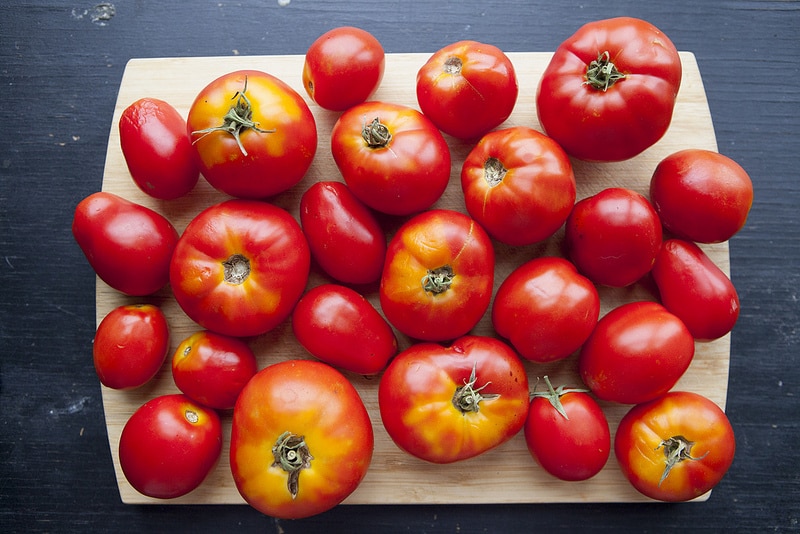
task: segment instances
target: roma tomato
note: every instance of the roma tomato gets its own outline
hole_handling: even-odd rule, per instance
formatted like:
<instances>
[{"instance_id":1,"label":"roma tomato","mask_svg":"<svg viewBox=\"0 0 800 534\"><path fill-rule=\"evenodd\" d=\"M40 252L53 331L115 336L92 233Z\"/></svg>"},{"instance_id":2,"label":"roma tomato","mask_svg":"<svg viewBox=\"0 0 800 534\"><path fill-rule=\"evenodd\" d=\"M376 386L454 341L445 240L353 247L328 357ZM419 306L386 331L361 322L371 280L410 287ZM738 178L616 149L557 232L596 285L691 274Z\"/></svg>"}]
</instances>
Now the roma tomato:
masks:
<instances>
[{"instance_id":1,"label":"roma tomato","mask_svg":"<svg viewBox=\"0 0 800 534\"><path fill-rule=\"evenodd\" d=\"M368 206L378 211L393 215L407 215L423 211L439 199L448 185L451 167L451 157L448 145L435 125L419 111L402 105L373 101L354 106L343 113L334 125L331 135L331 143L333 158L347 184L355 196Z\"/></svg>"},{"instance_id":2,"label":"roma tomato","mask_svg":"<svg viewBox=\"0 0 800 534\"><path fill-rule=\"evenodd\" d=\"M430 57L418 72L416 80L416 94L420 109L441 131L460 139L476 139L503 123L510 115L516 103L518 92L517 78L512 62L500 49L492 45L467 40L453 43L440 49Z\"/></svg>"},{"instance_id":3,"label":"roma tomato","mask_svg":"<svg viewBox=\"0 0 800 534\"><path fill-rule=\"evenodd\" d=\"M516 354L508 345L494 338L478 336L464 336L448 347L433 343L421 343L413 345L395 357L381 377L378 394L380 412L383 424L392 440L403 450L423 460L440 464L456 462L477 456L509 440L523 428L528 411L528 380L523 365Z\"/></svg>"},{"instance_id":4,"label":"roma tomato","mask_svg":"<svg viewBox=\"0 0 800 534\"><path fill-rule=\"evenodd\" d=\"M211 206L200 213L189 223L175 248L170 270L170 282L176 300L185 313L203 328L234 337L256 336L273 329L287 317L305 289L310 269L310 251L299 224L286 211L262 201L233 199Z\"/></svg>"},{"instance_id":5,"label":"roma tomato","mask_svg":"<svg viewBox=\"0 0 800 534\"><path fill-rule=\"evenodd\" d=\"M390 241L379 290L380 305L388 321L401 332L412 338L428 341L452 340L465 334L475 326L489 306L493 288L495 255L490 238L478 223L462 213L448 210L430 210L412 218L403 225Z\"/></svg>"},{"instance_id":6,"label":"roma tomato","mask_svg":"<svg viewBox=\"0 0 800 534\"><path fill-rule=\"evenodd\" d=\"M151 294L162 288L169 280L169 268L170 260L178 239L178 233L170 222L162 215L148 208L108 192L96 192L83 199L76 207L72 227L73 236L97 275L112 288L131 296L142 296Z\"/></svg>"},{"instance_id":7,"label":"roma tomato","mask_svg":"<svg viewBox=\"0 0 800 534\"><path fill-rule=\"evenodd\" d=\"M237 402L233 416L230 451L230 463L235 484L242 497L254 508L267 515L284 519L302 518L321 513L337 505L356 489L365 475L372 459L374 436L368 413L356 390L342 374L326 364L310 360L291 360L274 364L262 370L246 385Z\"/></svg>"},{"instance_id":8,"label":"roma tomato","mask_svg":"<svg viewBox=\"0 0 800 534\"><path fill-rule=\"evenodd\" d=\"M486 134L471 151L462 165L461 184L468 213L482 225L493 238L510 245L527 245L541 241L551 236L564 224L576 201L576 183L569 157L556 142L531 128L513 127Z\"/></svg>"},{"instance_id":9,"label":"roma tomato","mask_svg":"<svg viewBox=\"0 0 800 534\"><path fill-rule=\"evenodd\" d=\"M688 392L671 392L652 401L635 406L622 418L616 432L614 445L615 455L623 473L635 488L644 495L653 499L673 502L694 499L706 493L719 483L731 466L735 452L735 439L734 432L726 415L713 401L696 393Z\"/></svg>"},{"instance_id":10,"label":"roma tomato","mask_svg":"<svg viewBox=\"0 0 800 534\"><path fill-rule=\"evenodd\" d=\"M222 427L219 417L215 411L194 402L184 395L174 394L156 397L147 402L134 412L123 428L119 444L119 456L120 466L126 478L134 489L146 496L163 499L175 498L186 494L198 487L217 463L222 447Z\"/></svg>"},{"instance_id":11,"label":"roma tomato","mask_svg":"<svg viewBox=\"0 0 800 534\"><path fill-rule=\"evenodd\" d=\"M186 123L182 116L168 103L162 100L151 98L142 98L133 103L123 111L119 120L119 130L121 149L132 178L136 185L145 193L155 198L169 200L183 196L193 189L199 178L199 171L195 162L190 138L186 130Z\"/></svg>"},{"instance_id":12,"label":"roma tomato","mask_svg":"<svg viewBox=\"0 0 800 534\"><path fill-rule=\"evenodd\" d=\"M682 76L681 60L675 46L665 34L648 22L630 17L620 17L590 22L582 27L558 47L540 79L536 100L538 118L545 132L559 143L570 155L583 160L604 161L620 161L636 156L659 140L669 128Z\"/></svg>"},{"instance_id":13,"label":"roma tomato","mask_svg":"<svg viewBox=\"0 0 800 534\"><path fill-rule=\"evenodd\" d=\"M600 297L593 283L579 273L570 261L555 257L545 257L531 260L517 268L503 281L498 290L492 306L492 323L497 333L507 339L523 358L542 363L564 359L579 349L589 336L597 323L600 311Z\"/></svg>"},{"instance_id":14,"label":"roma tomato","mask_svg":"<svg viewBox=\"0 0 800 534\"><path fill-rule=\"evenodd\" d=\"M242 70L226 74L216 79L200 91L190 108L186 126L192 138L199 167L204 177L213 187L226 194L241 198L260 199L273 196L290 188L301 180L310 166L317 148L317 131L314 117L303 98L287 84L272 75L257 70Z\"/></svg>"}]
</instances>

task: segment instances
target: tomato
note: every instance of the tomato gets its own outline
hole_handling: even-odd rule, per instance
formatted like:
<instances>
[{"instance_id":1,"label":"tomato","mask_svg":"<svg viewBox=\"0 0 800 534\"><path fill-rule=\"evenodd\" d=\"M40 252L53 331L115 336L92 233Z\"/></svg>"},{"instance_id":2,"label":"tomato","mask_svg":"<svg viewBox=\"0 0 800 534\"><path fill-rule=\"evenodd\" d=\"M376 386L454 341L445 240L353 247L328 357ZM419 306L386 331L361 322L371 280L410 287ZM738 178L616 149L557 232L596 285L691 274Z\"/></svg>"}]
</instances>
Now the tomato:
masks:
<instances>
[{"instance_id":1,"label":"tomato","mask_svg":"<svg viewBox=\"0 0 800 534\"><path fill-rule=\"evenodd\" d=\"M664 501L684 501L696 498L709 491L720 482L732 464L735 452L735 439L734 432L726 415L713 401L696 393L688 392L670 392L650 402L634 406L622 419L616 431L614 447L616 457L623 473L635 488L647 497Z\"/></svg>"},{"instance_id":2,"label":"tomato","mask_svg":"<svg viewBox=\"0 0 800 534\"><path fill-rule=\"evenodd\" d=\"M583 26L558 47L541 77L536 96L536 105L539 121L545 132L559 143L570 155L583 160L606 161L624 160L637 155L657 142L669 128L682 76L681 60L675 46L665 34L648 22L630 17L621 17L591 22Z\"/></svg>"},{"instance_id":3,"label":"tomato","mask_svg":"<svg viewBox=\"0 0 800 534\"><path fill-rule=\"evenodd\" d=\"M382 45L370 32L359 28L346 26L335 28L323 34L312 43L306 53L302 74L303 84L308 94L320 107L334 111L343 111L368 99L378 87L382 79L385 66L385 55Z\"/></svg>"},{"instance_id":4,"label":"tomato","mask_svg":"<svg viewBox=\"0 0 800 534\"><path fill-rule=\"evenodd\" d=\"M687 149L669 155L660 162L653 173L650 184L650 198L665 228L670 232L687 240L705 243L715 243L728 240L740 230L746 222L753 200L753 184L748 174L736 161L716 152L697 149Z\"/></svg>"},{"instance_id":5,"label":"tomato","mask_svg":"<svg viewBox=\"0 0 800 534\"><path fill-rule=\"evenodd\" d=\"M416 80L416 94L420 110L443 132L461 139L476 139L503 123L510 115L516 103L518 92L517 79L513 63L497 46L466 40L453 43L440 49L430 57L418 72Z\"/></svg>"},{"instance_id":6,"label":"tomato","mask_svg":"<svg viewBox=\"0 0 800 534\"><path fill-rule=\"evenodd\" d=\"M545 135L526 127L514 127L487 133L471 151L462 165L461 184L468 213L480 223L494 239L510 245L527 245L547 239L563 225L572 209L576 199L576 183L569 158L559 145Z\"/></svg>"},{"instance_id":7,"label":"tomato","mask_svg":"<svg viewBox=\"0 0 800 534\"><path fill-rule=\"evenodd\" d=\"M448 145L436 126L420 112L410 107L389 103L374 101L357 105L344 112L335 123L331 135L332 156L345 181L355 196L368 206L378 211L393 215L407 215L425 210L441 197L449 182L451 157Z\"/></svg>"},{"instance_id":8,"label":"tomato","mask_svg":"<svg viewBox=\"0 0 800 534\"><path fill-rule=\"evenodd\" d=\"M656 302L631 302L617 307L602 317L581 350L578 363L578 370L583 381L599 399L627 404L634 404L649 401L669 391L683 375L693 359L695 349L693 336L680 319Z\"/></svg>"},{"instance_id":9,"label":"tomato","mask_svg":"<svg viewBox=\"0 0 800 534\"><path fill-rule=\"evenodd\" d=\"M310 251L299 224L284 210L263 201L234 199L221 202L202 211L189 223L175 248L170 270L170 283L176 300L185 313L203 328L234 337L256 336L273 329L287 317L305 289L310 269Z\"/></svg>"},{"instance_id":10,"label":"tomato","mask_svg":"<svg viewBox=\"0 0 800 534\"><path fill-rule=\"evenodd\" d=\"M592 196L582 199L575 205L566 222L565 229L565 243L568 255L582 273L596 283L614 287L623 287L635 283L650 271L661 246L663 237L661 223L655 211L645 197L634 191L623 188L608 188Z\"/></svg>"},{"instance_id":11,"label":"tomato","mask_svg":"<svg viewBox=\"0 0 800 534\"><path fill-rule=\"evenodd\" d=\"M366 298L354 290L337 284L324 284L309 290L300 300L293 311L292 326L295 336L304 348L317 358L331 365L364 375L373 375L382 370L397 351L397 340L391 327Z\"/></svg>"},{"instance_id":12,"label":"tomato","mask_svg":"<svg viewBox=\"0 0 800 534\"><path fill-rule=\"evenodd\" d=\"M199 171L195 162L190 138L186 130L186 122L176 109L167 102L153 98L141 98L130 105L122 113L119 120L119 133L122 152L134 183L145 193L155 198L169 200L178 198L185 195L194 188L199 178Z\"/></svg>"},{"instance_id":13,"label":"tomato","mask_svg":"<svg viewBox=\"0 0 800 534\"><path fill-rule=\"evenodd\" d=\"M452 463L477 456L509 440L523 428L528 410L528 379L521 361L509 346L494 338L479 336L466 336L456 340L448 347L433 343L418 343L398 354L389 365L381 378L378 393L379 407L383 424L392 440L402 449L415 457L438 464Z\"/></svg>"},{"instance_id":14,"label":"tomato","mask_svg":"<svg viewBox=\"0 0 800 534\"><path fill-rule=\"evenodd\" d=\"M162 215L148 208L108 192L95 192L84 199L76 206L72 227L73 236L97 275L112 288L131 296L142 296L154 293L166 285L169 279L169 262L178 239L178 234L173 225Z\"/></svg>"},{"instance_id":15,"label":"tomato","mask_svg":"<svg viewBox=\"0 0 800 534\"><path fill-rule=\"evenodd\" d=\"M285 519L301 518L321 513L337 505L356 489L365 475L372 459L374 436L368 413L356 390L342 374L326 364L310 360L288 360L264 368L245 386L234 409L230 450L230 463L235 484L242 497L254 508L267 515Z\"/></svg>"},{"instance_id":16,"label":"tomato","mask_svg":"<svg viewBox=\"0 0 800 534\"><path fill-rule=\"evenodd\" d=\"M191 399L206 406L221 410L232 409L240 392L249 380L258 370L257 360L249 346L242 340L208 331L200 331L192 334L180 343L174 353L171 364L172 374L175 384L181 392Z\"/></svg>"},{"instance_id":17,"label":"tomato","mask_svg":"<svg viewBox=\"0 0 800 534\"><path fill-rule=\"evenodd\" d=\"M492 323L497 333L507 339L523 358L540 363L556 361L567 357L580 348L589 336L597 323L600 311L600 299L597 289L588 279L578 273L575 267L567 260L555 257L543 257L531 260L516 268L502 283L497 291L492 307Z\"/></svg>"},{"instance_id":18,"label":"tomato","mask_svg":"<svg viewBox=\"0 0 800 534\"><path fill-rule=\"evenodd\" d=\"M219 417L215 411L194 402L184 395L172 394L153 398L136 410L126 423L122 431L119 444L119 462L125 477L134 489L146 496L163 499L175 498L186 494L198 487L217 463L222 447L222 427Z\"/></svg>"},{"instance_id":19,"label":"tomato","mask_svg":"<svg viewBox=\"0 0 800 534\"><path fill-rule=\"evenodd\" d=\"M269 74L254 70L242 70L228 73L214 80L199 92L190 108L187 121L187 129L190 133L201 173L212 186L222 192L235 197L258 199L274 196L297 184L304 176L311 164L317 148L317 131L314 117L304 99L293 89L281 80Z\"/></svg>"},{"instance_id":20,"label":"tomato","mask_svg":"<svg viewBox=\"0 0 800 534\"><path fill-rule=\"evenodd\" d=\"M388 321L400 331L410 337L427 341L439 341L452 340L465 334L475 326L489 306L493 288L495 255L490 238L477 222L462 213L449 210L429 210L408 220L390 240L379 290L380 305Z\"/></svg>"},{"instance_id":21,"label":"tomato","mask_svg":"<svg viewBox=\"0 0 800 534\"><path fill-rule=\"evenodd\" d=\"M367 284L378 280L382 270L387 246L385 234L374 214L360 201L352 193L345 183L327 181L316 183L309 187L300 199L300 220L314 259L326 273L340 282L354 284Z\"/></svg>"}]
</instances>

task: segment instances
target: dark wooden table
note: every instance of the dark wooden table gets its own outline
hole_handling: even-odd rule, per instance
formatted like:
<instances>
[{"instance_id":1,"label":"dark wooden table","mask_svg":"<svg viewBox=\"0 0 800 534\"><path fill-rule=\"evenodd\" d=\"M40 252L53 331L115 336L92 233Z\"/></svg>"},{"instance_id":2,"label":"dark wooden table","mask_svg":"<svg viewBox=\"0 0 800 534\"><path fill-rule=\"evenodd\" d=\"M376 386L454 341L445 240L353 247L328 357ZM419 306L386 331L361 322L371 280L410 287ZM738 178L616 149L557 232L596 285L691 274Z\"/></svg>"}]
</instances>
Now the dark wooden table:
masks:
<instances>
[{"instance_id":1,"label":"dark wooden table","mask_svg":"<svg viewBox=\"0 0 800 534\"><path fill-rule=\"evenodd\" d=\"M800 528L800 428L800 371L798 345L800 236L797 223L800 116L800 38L800 3L792 1L640 2L488 0L476 1L353 1L311 0L166 3L148 0L101 5L90 2L8 1L0 9L0 352L0 532L65 531L235 531L316 532L324 525L328 532L508 532L558 528L643 531L690 530L794 531ZM120 503L104 423L100 389L91 361L95 300L95 277L69 231L77 201L100 188L108 135L120 80L127 60L137 57L303 54L314 38L333 26L357 25L379 37L387 52L430 52L462 38L490 42L507 51L551 51L585 21L626 14L647 19L665 31L680 49L695 52L703 76L721 152L739 161L754 179L756 199L746 228L730 242L732 278L740 293L743 311L733 334L727 411L737 434L737 454L731 470L706 503L617 505L343 506L307 521L273 521L247 506L131 506Z\"/></svg>"}]
</instances>

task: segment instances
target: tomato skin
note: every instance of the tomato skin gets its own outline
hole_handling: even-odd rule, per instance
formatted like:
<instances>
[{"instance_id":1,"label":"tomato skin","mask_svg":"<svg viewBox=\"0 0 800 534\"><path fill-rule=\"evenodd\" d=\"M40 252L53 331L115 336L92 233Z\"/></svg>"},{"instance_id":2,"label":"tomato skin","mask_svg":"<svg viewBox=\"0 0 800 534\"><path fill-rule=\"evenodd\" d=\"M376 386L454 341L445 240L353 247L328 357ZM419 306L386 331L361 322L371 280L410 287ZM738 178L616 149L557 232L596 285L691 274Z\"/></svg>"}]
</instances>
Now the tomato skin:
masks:
<instances>
[{"instance_id":1,"label":"tomato skin","mask_svg":"<svg viewBox=\"0 0 800 534\"><path fill-rule=\"evenodd\" d=\"M616 432L614 447L616 457L623 473L635 488L644 495L653 499L672 502L691 500L705 494L718 484L731 466L735 453L735 439L734 432L726 415L713 401L696 393L680 391L668 393L652 401L634 406L621 420ZM665 447L661 443L674 437L682 437L692 443L689 453L693 458L677 462L662 481L666 465Z\"/></svg>"},{"instance_id":2,"label":"tomato skin","mask_svg":"<svg viewBox=\"0 0 800 534\"><path fill-rule=\"evenodd\" d=\"M112 288L131 296L142 296L154 293L166 285L169 279L169 262L178 239L178 233L170 222L162 215L144 206L134 203L112 193L96 192L83 199L76 207L72 227L73 236L97 275Z\"/></svg>"},{"instance_id":3,"label":"tomato skin","mask_svg":"<svg viewBox=\"0 0 800 534\"><path fill-rule=\"evenodd\" d=\"M143 192L155 198L166 200L171 200L184 196L193 189L199 178L199 171L195 163L191 141L186 130L186 122L176 109L165 101L153 98L141 98L130 105L123 111L119 120L120 145L129 171L134 182Z\"/></svg>"},{"instance_id":4,"label":"tomato skin","mask_svg":"<svg viewBox=\"0 0 800 534\"><path fill-rule=\"evenodd\" d=\"M518 92L517 78L513 64L503 51L495 46L474 41L464 40L445 46L432 55L418 72L416 80L416 95L421 111L443 132L459 139L476 139L503 123L510 115L516 103Z\"/></svg>"},{"instance_id":5,"label":"tomato skin","mask_svg":"<svg viewBox=\"0 0 800 534\"><path fill-rule=\"evenodd\" d=\"M342 374L327 364L310 360L288 360L269 366L262 370L245 386L234 409L231 438L230 463L237 489L249 504L266 515L286 519L302 518L321 513L337 505L356 489L365 475L372 459L374 436L368 413L356 390ZM309 467L300 470L297 480L297 493L294 499L287 485L289 474L278 464L274 464L273 448L285 432L303 437L312 459Z\"/></svg>"},{"instance_id":6,"label":"tomato skin","mask_svg":"<svg viewBox=\"0 0 800 534\"><path fill-rule=\"evenodd\" d=\"M398 354L391 362L382 376L379 386L378 397L382 421L389 435L398 446L410 454L427 461L440 464L456 462L477 456L509 440L523 428L528 411L528 380L523 366L516 354L508 345L494 338L479 336L465 336L456 340L448 347L433 343L418 343ZM477 411L461 411L454 402L455 391L470 382L473 369L476 379L472 385L473 390L484 387L477 393L484 397L499 395L495 398L485 398L478 403Z\"/></svg>"},{"instance_id":7,"label":"tomato skin","mask_svg":"<svg viewBox=\"0 0 800 534\"><path fill-rule=\"evenodd\" d=\"M576 184L570 160L561 147L551 139L535 130L525 127L513 127L487 133L466 157L461 169L461 183L468 213L480 223L494 239L510 245L527 245L547 239L563 225L572 209L576 199ZM496 176L499 163L502 177Z\"/></svg>"}]
</instances>

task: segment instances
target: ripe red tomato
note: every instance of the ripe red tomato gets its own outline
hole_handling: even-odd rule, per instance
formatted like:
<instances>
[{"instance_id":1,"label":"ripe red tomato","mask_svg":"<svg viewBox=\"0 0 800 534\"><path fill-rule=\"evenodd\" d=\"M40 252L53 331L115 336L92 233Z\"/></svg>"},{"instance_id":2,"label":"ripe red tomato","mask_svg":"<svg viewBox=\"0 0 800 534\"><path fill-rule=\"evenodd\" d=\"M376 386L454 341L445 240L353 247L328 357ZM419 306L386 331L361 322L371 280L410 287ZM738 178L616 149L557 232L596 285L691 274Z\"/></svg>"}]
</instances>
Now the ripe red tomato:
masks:
<instances>
[{"instance_id":1,"label":"ripe red tomato","mask_svg":"<svg viewBox=\"0 0 800 534\"><path fill-rule=\"evenodd\" d=\"M381 212L394 215L407 215L425 210L438 200L448 185L451 167L451 158L448 145L435 125L421 113L413 108L395 104L373 101L354 106L343 113L334 125L331 135L331 144L333 157L345 181L355 196L368 206Z\"/></svg>"},{"instance_id":2,"label":"ripe red tomato","mask_svg":"<svg viewBox=\"0 0 800 534\"><path fill-rule=\"evenodd\" d=\"M462 213L449 210L431 210L414 216L402 226L390 241L379 290L380 304L386 318L401 332L415 339L430 341L452 340L469 332L478 322L489 306L493 288L495 255L490 238L477 222Z\"/></svg>"},{"instance_id":3,"label":"ripe red tomato","mask_svg":"<svg viewBox=\"0 0 800 534\"><path fill-rule=\"evenodd\" d=\"M645 197L638 193L624 188L608 188L590 197L585 198L576 203L566 222L565 231L565 242L568 255L582 273L595 283L616 287L628 286L639 280L650 271L663 240L661 223L655 211Z\"/></svg>"},{"instance_id":4,"label":"ripe red tomato","mask_svg":"<svg viewBox=\"0 0 800 534\"><path fill-rule=\"evenodd\" d=\"M140 296L152 294L165 286L169 279L169 262L178 239L178 233L170 222L162 215L148 208L108 192L96 192L83 199L76 207L72 227L73 236L97 275L112 288L131 296Z\"/></svg>"},{"instance_id":5,"label":"ripe red tomato","mask_svg":"<svg viewBox=\"0 0 800 534\"><path fill-rule=\"evenodd\" d=\"M669 391L683 375L693 359L695 349L693 336L680 319L656 302L631 302L615 308L600 319L595 329L581 349L578 365L580 375L584 382L599 399L627 404L634 404L649 401Z\"/></svg>"},{"instance_id":6,"label":"ripe red tomato","mask_svg":"<svg viewBox=\"0 0 800 534\"><path fill-rule=\"evenodd\" d=\"M478 336L466 336L456 340L449 348L435 343L418 343L397 355L381 377L378 394L380 412L383 424L392 440L403 450L426 461L442 464L456 462L477 456L509 440L523 428L528 411L528 381L524 367L514 351L504 343L494 338Z\"/></svg>"},{"instance_id":7,"label":"ripe red tomato","mask_svg":"<svg viewBox=\"0 0 800 534\"><path fill-rule=\"evenodd\" d=\"M747 172L735 161L719 153L697 149L687 149L672 154L663 159L655 169L650 184L650 198L665 228L670 232L687 240L705 243L715 243L728 240L744 226L753 202L753 184Z\"/></svg>"},{"instance_id":8,"label":"ripe red tomato","mask_svg":"<svg viewBox=\"0 0 800 534\"><path fill-rule=\"evenodd\" d=\"M215 411L194 402L184 395L176 394L156 397L147 402L134 412L124 426L119 443L119 462L124 475L134 489L146 496L163 499L175 498L186 494L198 487L217 463L222 447L222 427L219 417Z\"/></svg>"},{"instance_id":9,"label":"ripe red tomato","mask_svg":"<svg viewBox=\"0 0 800 534\"><path fill-rule=\"evenodd\" d=\"M497 333L507 339L522 357L540 363L556 361L567 357L579 349L589 336L597 323L600 311L600 299L597 289L588 279L578 273L574 265L565 259L554 257L544 257L531 260L517 268L501 283L494 300L492 310L492 323Z\"/></svg>"},{"instance_id":10,"label":"ripe red tomato","mask_svg":"<svg viewBox=\"0 0 800 534\"><path fill-rule=\"evenodd\" d=\"M190 138L186 130L186 123L182 116L167 102L152 98L142 98L133 103L123 111L119 120L119 132L121 149L132 178L136 185L145 193L155 198L169 200L183 196L193 189L199 178L199 171L195 162Z\"/></svg>"},{"instance_id":11,"label":"ripe red tomato","mask_svg":"<svg viewBox=\"0 0 800 534\"><path fill-rule=\"evenodd\" d=\"M234 337L256 336L273 329L287 317L305 289L310 269L310 251L299 224L286 211L262 201L233 199L216 204L204 210L189 223L175 248L170 270L170 283L176 300L185 313L203 328Z\"/></svg>"},{"instance_id":12,"label":"ripe red tomato","mask_svg":"<svg viewBox=\"0 0 800 534\"><path fill-rule=\"evenodd\" d=\"M190 108L187 121L187 129L192 139L201 173L212 186L222 192L236 197L258 199L269 197L285 191L300 181L310 166L317 148L317 131L314 117L304 99L288 85L270 74L253 70L242 70L226 74L216 79L200 91Z\"/></svg>"},{"instance_id":13,"label":"ripe red tomato","mask_svg":"<svg viewBox=\"0 0 800 534\"><path fill-rule=\"evenodd\" d=\"M454 43L442 48L431 56L418 72L416 80L416 93L420 109L441 131L460 139L476 139L503 123L510 115L516 103L518 92L517 78L512 62L500 49L492 45L467 40Z\"/></svg>"},{"instance_id":14,"label":"ripe red tomato","mask_svg":"<svg viewBox=\"0 0 800 534\"><path fill-rule=\"evenodd\" d=\"M461 184L468 213L480 223L494 239L510 245L527 245L547 239L563 225L572 209L576 199L576 183L569 157L556 142L542 134L528 127L514 127L487 133L466 157L461 169Z\"/></svg>"},{"instance_id":15,"label":"ripe red tomato","mask_svg":"<svg viewBox=\"0 0 800 534\"><path fill-rule=\"evenodd\" d=\"M290 360L271 365L261 371L245 386L234 409L230 450L230 463L235 484L242 497L254 508L267 515L284 519L302 518L321 513L337 505L356 489L365 475L372 459L374 436L368 413L356 390L342 374L326 364L310 360Z\"/></svg>"},{"instance_id":16,"label":"ripe red tomato","mask_svg":"<svg viewBox=\"0 0 800 534\"><path fill-rule=\"evenodd\" d=\"M306 53L302 75L303 84L308 94L320 107L334 111L343 111L368 99L378 87L382 79L385 66L385 56L382 44L370 33L360 28L344 26L333 29L323 34L313 42Z\"/></svg>"},{"instance_id":17,"label":"ripe red tomato","mask_svg":"<svg viewBox=\"0 0 800 534\"><path fill-rule=\"evenodd\" d=\"M650 402L634 406L622 419L616 431L614 447L616 457L623 473L637 490L649 498L665 501L685 501L699 497L709 491L720 482L732 464L735 452L735 436L727 416L713 401L696 393L688 392L671 392Z\"/></svg>"},{"instance_id":18,"label":"ripe red tomato","mask_svg":"<svg viewBox=\"0 0 800 534\"><path fill-rule=\"evenodd\" d=\"M621 17L590 22L582 27L558 47L540 80L536 98L538 118L545 132L554 139L571 155L579 159L599 161L616 161L628 159L642 152L660 139L669 127L682 76L681 60L675 46L665 34L648 22L630 17Z\"/></svg>"}]
</instances>

